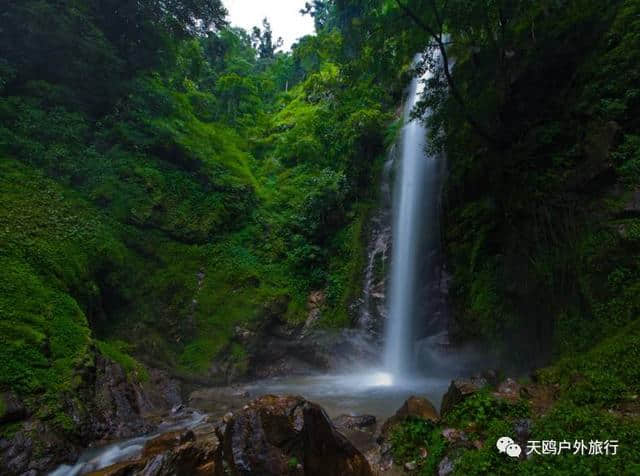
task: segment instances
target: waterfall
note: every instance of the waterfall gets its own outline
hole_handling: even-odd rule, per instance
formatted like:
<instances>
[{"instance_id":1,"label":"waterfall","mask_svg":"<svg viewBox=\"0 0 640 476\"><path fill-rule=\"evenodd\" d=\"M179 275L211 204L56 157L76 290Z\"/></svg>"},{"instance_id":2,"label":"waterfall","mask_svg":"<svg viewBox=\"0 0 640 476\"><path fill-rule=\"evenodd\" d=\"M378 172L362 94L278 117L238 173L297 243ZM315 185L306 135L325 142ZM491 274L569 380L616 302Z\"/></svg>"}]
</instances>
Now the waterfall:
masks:
<instances>
[{"instance_id":1,"label":"waterfall","mask_svg":"<svg viewBox=\"0 0 640 476\"><path fill-rule=\"evenodd\" d=\"M427 130L420 120L411 120L411 112L418 101L424 89L424 81L431 75L427 71L423 76L414 78L409 88L407 101L404 107L404 126L401 133L392 209L392 247L388 318L385 330L385 345L384 362L386 370L396 380L412 374L415 364L414 346L420 330L420 323L433 317L423 315L429 311L428 303L423 303L425 287L435 263L431 262L439 240L438 203L441 179L442 161L426 153Z\"/></svg>"}]
</instances>

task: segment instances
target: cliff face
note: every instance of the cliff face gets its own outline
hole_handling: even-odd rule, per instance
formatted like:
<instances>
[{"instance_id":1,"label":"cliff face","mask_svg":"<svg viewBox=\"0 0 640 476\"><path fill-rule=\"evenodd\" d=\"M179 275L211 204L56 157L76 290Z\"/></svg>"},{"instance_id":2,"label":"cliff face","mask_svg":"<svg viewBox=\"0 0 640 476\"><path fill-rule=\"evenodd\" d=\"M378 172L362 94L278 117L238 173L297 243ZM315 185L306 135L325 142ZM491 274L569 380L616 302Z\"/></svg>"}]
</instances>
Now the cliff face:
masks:
<instances>
[{"instance_id":1,"label":"cliff face","mask_svg":"<svg viewBox=\"0 0 640 476\"><path fill-rule=\"evenodd\" d=\"M28 406L14 394L2 394L3 400L13 398L12 412L5 411L1 419L6 428L0 439L0 465L3 469L3 474L13 475L24 474L43 474L60 464L73 462L90 443L126 438L149 432L154 426L144 417L150 417L155 413L164 412L181 401L179 383L170 380L163 372L154 371L142 381L141 376L127 371L119 364L105 357L94 349L90 351L85 362L76 372L76 387L71 391L58 395L59 405L54 415L47 415L44 409Z\"/></svg>"}]
</instances>

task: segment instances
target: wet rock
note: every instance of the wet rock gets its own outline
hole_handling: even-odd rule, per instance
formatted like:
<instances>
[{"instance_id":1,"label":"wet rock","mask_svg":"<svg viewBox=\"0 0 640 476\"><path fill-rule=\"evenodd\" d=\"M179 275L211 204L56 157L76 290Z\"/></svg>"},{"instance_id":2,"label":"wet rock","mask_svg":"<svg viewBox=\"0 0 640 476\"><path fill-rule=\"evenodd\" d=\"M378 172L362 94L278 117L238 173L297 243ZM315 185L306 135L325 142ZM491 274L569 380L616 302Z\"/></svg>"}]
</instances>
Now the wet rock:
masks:
<instances>
[{"instance_id":1,"label":"wet rock","mask_svg":"<svg viewBox=\"0 0 640 476\"><path fill-rule=\"evenodd\" d=\"M143 450L143 458L148 458L171 449L185 443L195 441L195 435L193 431L189 430L185 431L176 431L163 434L147 442Z\"/></svg>"},{"instance_id":2,"label":"wet rock","mask_svg":"<svg viewBox=\"0 0 640 476\"><path fill-rule=\"evenodd\" d=\"M233 417L233 413L231 412L229 412L224 415L222 421L223 419L224 424L228 424L231 420Z\"/></svg>"},{"instance_id":3,"label":"wet rock","mask_svg":"<svg viewBox=\"0 0 640 476\"><path fill-rule=\"evenodd\" d=\"M244 389L238 389L233 393L234 397L241 398L250 398L250 393L248 390Z\"/></svg>"},{"instance_id":4,"label":"wet rock","mask_svg":"<svg viewBox=\"0 0 640 476\"><path fill-rule=\"evenodd\" d=\"M452 381L448 390L443 397L441 408L441 414L446 414L447 413L466 398L480 390L487 385L487 380L481 376L468 379L458 379Z\"/></svg>"},{"instance_id":5,"label":"wet rock","mask_svg":"<svg viewBox=\"0 0 640 476\"><path fill-rule=\"evenodd\" d=\"M376 423L376 417L372 415L359 415L355 416L349 415L341 415L333 420L333 424L340 430L350 430L368 428L373 427Z\"/></svg>"},{"instance_id":6,"label":"wet rock","mask_svg":"<svg viewBox=\"0 0 640 476\"><path fill-rule=\"evenodd\" d=\"M182 444L167 452L159 454L148 460L142 470L135 473L141 476L200 476L216 474L217 468L222 468L222 459L219 442L212 434L209 438L197 441L193 441Z\"/></svg>"},{"instance_id":7,"label":"wet rock","mask_svg":"<svg viewBox=\"0 0 640 476\"><path fill-rule=\"evenodd\" d=\"M374 472L378 469L382 454L380 445L376 442L376 428L377 430L376 418L372 415L361 415L357 416L345 415L341 415L332 421L338 431L343 435L362 453L372 466Z\"/></svg>"},{"instance_id":8,"label":"wet rock","mask_svg":"<svg viewBox=\"0 0 640 476\"><path fill-rule=\"evenodd\" d=\"M425 398L413 396L410 396L405 402L401 408L396 412L396 416L401 417L414 417L435 422L439 420L438 412L430 401Z\"/></svg>"},{"instance_id":9,"label":"wet rock","mask_svg":"<svg viewBox=\"0 0 640 476\"><path fill-rule=\"evenodd\" d=\"M192 432L173 432L162 435L150 442L145 449L140 459L116 464L90 474L89 476L200 476L221 474L222 460L219 441L214 434L210 434L206 437L195 440ZM217 467L220 471L216 472Z\"/></svg>"},{"instance_id":10,"label":"wet rock","mask_svg":"<svg viewBox=\"0 0 640 476\"><path fill-rule=\"evenodd\" d=\"M378 350L370 333L359 329L323 330L317 328L314 324L319 317L326 298L320 290L310 294L307 303L308 314L306 324L300 325L293 325L284 318L289 298L278 299L265 307L265 314L256 326L254 338L246 346L248 360L246 368L247 376L257 379L263 379L277 376L306 375L315 371L326 371L347 366L352 363L375 358ZM212 370L211 378L224 374L229 377L228 370L219 364Z\"/></svg>"},{"instance_id":11,"label":"wet rock","mask_svg":"<svg viewBox=\"0 0 640 476\"><path fill-rule=\"evenodd\" d=\"M2 413L0 413L0 424L9 423L23 420L27 415L26 409L23 403L14 392L5 392L0 394Z\"/></svg>"},{"instance_id":12,"label":"wet rock","mask_svg":"<svg viewBox=\"0 0 640 476\"><path fill-rule=\"evenodd\" d=\"M333 426L322 408L299 397L285 396L264 396L252 402L244 409L236 413L227 425L224 434L223 449L224 459L233 474L246 475L260 474L266 476L303 474L309 476L318 476L332 474L350 476L368 476L372 474L369 464L361 453L344 437ZM302 468L292 465L292 460L302 463Z\"/></svg>"},{"instance_id":13,"label":"wet rock","mask_svg":"<svg viewBox=\"0 0 640 476\"><path fill-rule=\"evenodd\" d=\"M303 462L306 476L320 476L331 474L350 476L372 476L372 471L365 457L341 434L335 430L323 409L315 404L308 403L304 409L305 441L305 451Z\"/></svg>"},{"instance_id":14,"label":"wet rock","mask_svg":"<svg viewBox=\"0 0 640 476\"><path fill-rule=\"evenodd\" d=\"M149 369L149 380L143 384L144 394L144 402L147 405L141 405L144 411L150 411L165 410L173 407L178 406L182 403L182 390L180 381L171 377L166 371L158 369Z\"/></svg>"},{"instance_id":15,"label":"wet rock","mask_svg":"<svg viewBox=\"0 0 640 476\"><path fill-rule=\"evenodd\" d=\"M377 355L378 349L372 337L365 332L357 329L327 330L314 329L303 330L294 337L282 338L274 336L267 336L259 343L259 347L250 350L251 360L249 367L253 376L257 378L262 378L281 375L307 375L313 372L343 368L358 362L374 359Z\"/></svg>"},{"instance_id":16,"label":"wet rock","mask_svg":"<svg viewBox=\"0 0 640 476\"><path fill-rule=\"evenodd\" d=\"M195 409L188 407L184 407L178 411L160 415L152 415L147 420L159 431L166 432L181 428L193 428L196 424L198 428L203 425L207 424L209 417Z\"/></svg>"},{"instance_id":17,"label":"wet rock","mask_svg":"<svg viewBox=\"0 0 640 476\"><path fill-rule=\"evenodd\" d=\"M249 405L245 406L241 411L231 417L227 423L224 435L224 457L232 471L236 474L288 474L289 470L288 462L293 456L299 461L302 457L302 442L300 433L304 425L302 410L303 401L297 398L285 399L277 397L264 397ZM280 449L277 445L283 445L288 436L296 442L295 447L289 447L290 456Z\"/></svg>"},{"instance_id":18,"label":"wet rock","mask_svg":"<svg viewBox=\"0 0 640 476\"><path fill-rule=\"evenodd\" d=\"M103 469L86 474L86 476L129 476L134 474L142 468L142 463L139 461L129 461L115 464Z\"/></svg>"},{"instance_id":19,"label":"wet rock","mask_svg":"<svg viewBox=\"0 0 640 476\"><path fill-rule=\"evenodd\" d=\"M127 377L125 370L118 364L97 353L95 361L95 380L92 387L85 389L86 394L85 398L90 399L89 405L84 407L76 400L69 400L70 410L77 421L83 421L84 425L83 431L91 440L128 438L152 429L143 418L144 409L151 407L142 387Z\"/></svg>"},{"instance_id":20,"label":"wet rock","mask_svg":"<svg viewBox=\"0 0 640 476\"><path fill-rule=\"evenodd\" d=\"M60 462L75 460L79 453L79 449L46 424L38 421L29 421L24 424L22 428L10 437L0 437L0 461L1 475L6 476L21 475L33 470L38 474L45 473Z\"/></svg>"},{"instance_id":21,"label":"wet rock","mask_svg":"<svg viewBox=\"0 0 640 476\"><path fill-rule=\"evenodd\" d=\"M369 335L380 337L383 331L387 315L387 309L385 296L387 292L388 270L391 254L391 195L391 159L385 165L380 183L380 202L368 225L368 234L363 287L361 297L350 306L350 314L356 327L366 330Z\"/></svg>"}]
</instances>

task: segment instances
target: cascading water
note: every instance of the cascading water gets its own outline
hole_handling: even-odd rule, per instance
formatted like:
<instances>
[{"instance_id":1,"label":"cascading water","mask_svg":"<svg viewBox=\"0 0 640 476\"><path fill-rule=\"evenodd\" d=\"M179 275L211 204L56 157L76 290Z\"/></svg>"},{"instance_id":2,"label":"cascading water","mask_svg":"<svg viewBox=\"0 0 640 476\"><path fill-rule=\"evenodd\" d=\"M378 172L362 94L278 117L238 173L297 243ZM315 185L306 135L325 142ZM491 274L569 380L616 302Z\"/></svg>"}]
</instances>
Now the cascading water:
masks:
<instances>
[{"instance_id":1,"label":"cascading water","mask_svg":"<svg viewBox=\"0 0 640 476\"><path fill-rule=\"evenodd\" d=\"M384 365L395 381L408 376L413 372L415 360L414 346L418 320L422 317L426 307L418 305L425 284L435 263L429 262L434 254L439 235L438 216L438 200L441 181L442 161L430 156L426 151L427 130L420 120L411 118L411 113L424 90L424 81L431 75L428 70L422 77L417 77L412 81L404 109L404 125L401 135L396 177L394 185L391 275L390 280L389 309L385 334L385 344Z\"/></svg>"}]
</instances>

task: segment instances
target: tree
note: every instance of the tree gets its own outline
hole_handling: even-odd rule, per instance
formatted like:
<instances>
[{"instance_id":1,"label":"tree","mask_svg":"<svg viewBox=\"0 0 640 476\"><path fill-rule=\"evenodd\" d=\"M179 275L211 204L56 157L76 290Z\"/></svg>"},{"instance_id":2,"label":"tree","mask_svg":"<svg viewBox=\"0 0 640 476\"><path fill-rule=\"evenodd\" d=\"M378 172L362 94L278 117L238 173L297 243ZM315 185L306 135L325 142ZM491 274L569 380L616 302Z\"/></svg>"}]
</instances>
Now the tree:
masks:
<instances>
[{"instance_id":1,"label":"tree","mask_svg":"<svg viewBox=\"0 0 640 476\"><path fill-rule=\"evenodd\" d=\"M300 10L300 13L304 15L310 15L314 20L315 28L317 32L319 32L330 25L331 13L331 2L327 0L314 0L311 2L306 2L304 8Z\"/></svg>"},{"instance_id":2,"label":"tree","mask_svg":"<svg viewBox=\"0 0 640 476\"><path fill-rule=\"evenodd\" d=\"M71 0L60 2L40 0L13 0L4 5L0 17L0 62L6 66L7 70L16 73L7 78L6 91L11 95L28 86L31 81L45 81L56 86L55 100L76 104L91 104L91 108L101 109L104 103L112 101L117 92L115 85L122 70L122 61L116 50L95 23L88 5ZM47 94L47 101L54 101L54 94Z\"/></svg>"},{"instance_id":3,"label":"tree","mask_svg":"<svg viewBox=\"0 0 640 476\"><path fill-rule=\"evenodd\" d=\"M31 81L46 81L64 92L64 102L71 104L82 104L97 113L104 112L122 92L123 77L132 78L139 70L148 70L161 64L170 65L175 58L177 50L176 46L180 41L193 36L203 36L206 32L223 28L226 12L220 0L10 0L4 3L0 17L0 62L6 64L8 70L15 71L10 84L4 86L9 90L22 88Z\"/></svg>"},{"instance_id":4,"label":"tree","mask_svg":"<svg viewBox=\"0 0 640 476\"><path fill-rule=\"evenodd\" d=\"M227 12L220 0L89 0L94 14L95 21L128 62L130 70L150 67L163 60L172 50L173 41L196 35L201 36L212 30L218 30L226 24L225 19Z\"/></svg>"},{"instance_id":5,"label":"tree","mask_svg":"<svg viewBox=\"0 0 640 476\"><path fill-rule=\"evenodd\" d=\"M412 9L402 0L395 0L399 8L420 28L426 32L435 43L429 46L428 50L435 48L439 51L442 68L450 94L462 109L465 121L472 127L477 134L492 144L498 144L502 141L484 124L473 115L467 102L458 87L453 77L447 47L446 24L448 20L452 23L461 18L459 13L467 13L464 17L466 22L473 21L474 25L468 30L481 32L475 35L478 39L484 37L486 41L492 41L496 44L505 38L504 31L506 20L501 4L506 2L494 2L490 0L485 2L445 1L427 0L428 7L417 10ZM497 9L498 23L502 32L502 36L491 30L493 22L484 20L492 20L491 12ZM472 4L478 7L481 2L485 13L478 18ZM427 17L419 15L416 11L427 11L431 14ZM432 56L429 50L425 56L427 60ZM502 72L499 65L499 75ZM473 12L468 11L470 6ZM466 12L462 8L467 7ZM504 45L501 46L504 52Z\"/></svg>"},{"instance_id":6,"label":"tree","mask_svg":"<svg viewBox=\"0 0 640 476\"><path fill-rule=\"evenodd\" d=\"M275 51L283 45L283 41L280 36L274 43L273 39L273 35L270 23L268 21L265 17L262 22L263 30L256 26L252 29L252 43L254 47L258 52L259 58L264 59L272 59L275 55Z\"/></svg>"}]
</instances>

